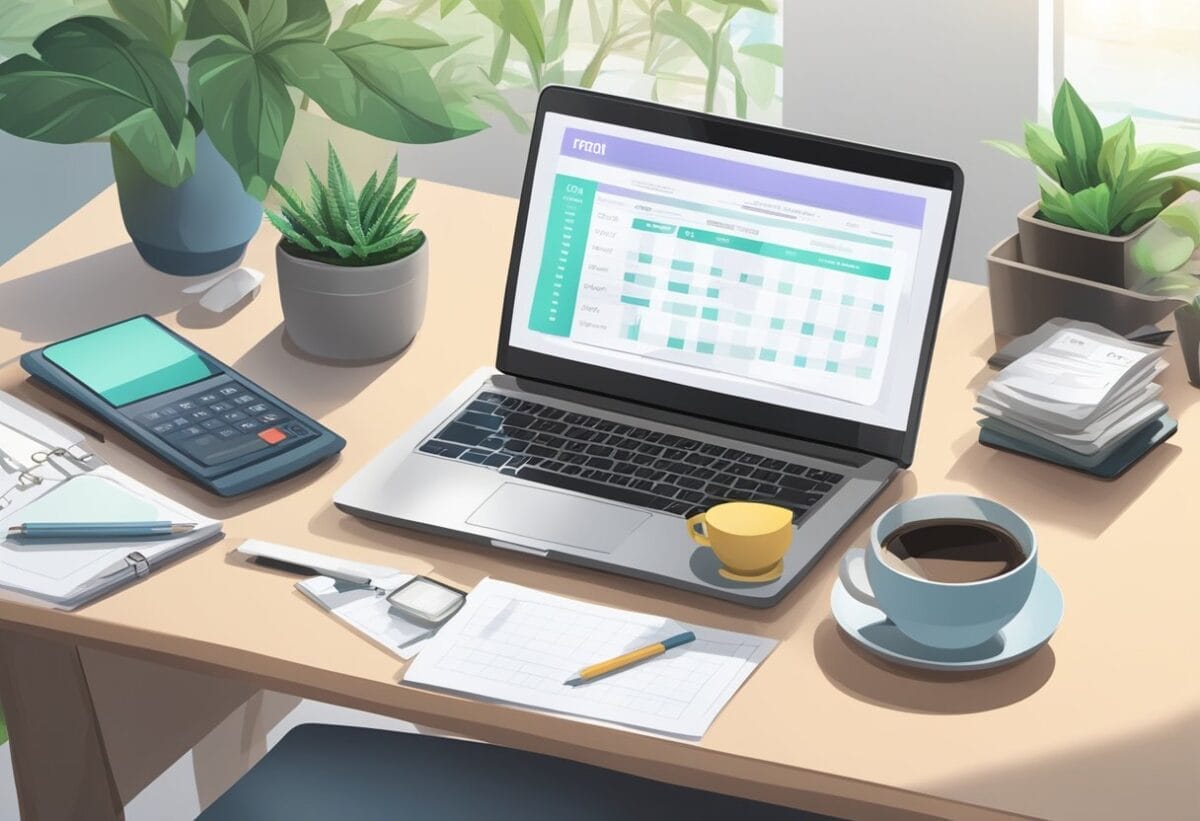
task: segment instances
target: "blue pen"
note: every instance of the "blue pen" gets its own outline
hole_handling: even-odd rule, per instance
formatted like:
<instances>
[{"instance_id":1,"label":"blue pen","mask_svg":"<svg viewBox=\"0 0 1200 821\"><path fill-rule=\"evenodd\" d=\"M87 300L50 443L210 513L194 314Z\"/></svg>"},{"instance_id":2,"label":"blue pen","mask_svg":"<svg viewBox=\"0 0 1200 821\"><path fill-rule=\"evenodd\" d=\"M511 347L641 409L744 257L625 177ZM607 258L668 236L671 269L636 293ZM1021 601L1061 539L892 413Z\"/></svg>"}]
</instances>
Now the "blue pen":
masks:
<instances>
[{"instance_id":1,"label":"blue pen","mask_svg":"<svg viewBox=\"0 0 1200 821\"><path fill-rule=\"evenodd\" d=\"M8 537L22 537L34 539L86 540L93 539L162 537L191 532L197 525L193 523L175 523L168 521L143 521L139 522L29 522L9 528Z\"/></svg>"}]
</instances>

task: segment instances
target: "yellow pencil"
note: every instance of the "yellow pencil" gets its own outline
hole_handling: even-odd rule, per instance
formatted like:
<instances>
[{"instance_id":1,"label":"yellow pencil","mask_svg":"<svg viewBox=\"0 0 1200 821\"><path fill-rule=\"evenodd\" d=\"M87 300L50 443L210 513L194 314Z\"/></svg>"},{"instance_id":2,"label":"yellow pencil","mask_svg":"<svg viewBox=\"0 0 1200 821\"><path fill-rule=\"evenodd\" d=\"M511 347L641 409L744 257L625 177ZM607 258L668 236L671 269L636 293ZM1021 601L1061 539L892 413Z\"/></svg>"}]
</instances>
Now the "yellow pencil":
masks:
<instances>
[{"instance_id":1,"label":"yellow pencil","mask_svg":"<svg viewBox=\"0 0 1200 821\"><path fill-rule=\"evenodd\" d=\"M600 677L661 654L672 648L695 641L695 634L689 631L671 637L657 643L649 645L612 659L583 668L576 677L564 682L569 686L577 686Z\"/></svg>"}]
</instances>

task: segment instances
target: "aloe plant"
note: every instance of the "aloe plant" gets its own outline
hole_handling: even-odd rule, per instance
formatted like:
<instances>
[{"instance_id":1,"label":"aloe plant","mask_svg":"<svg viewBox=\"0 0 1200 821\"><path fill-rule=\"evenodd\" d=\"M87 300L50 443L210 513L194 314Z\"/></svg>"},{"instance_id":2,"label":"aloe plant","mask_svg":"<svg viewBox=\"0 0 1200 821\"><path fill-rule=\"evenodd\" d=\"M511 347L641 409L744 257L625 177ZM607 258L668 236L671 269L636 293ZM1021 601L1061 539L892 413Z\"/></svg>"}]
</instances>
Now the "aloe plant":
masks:
<instances>
[{"instance_id":1,"label":"aloe plant","mask_svg":"<svg viewBox=\"0 0 1200 821\"><path fill-rule=\"evenodd\" d=\"M1009 154L1033 162L1038 169L1041 198L1039 217L1053 223L1098 234L1126 235L1157 217L1185 189L1200 189L1200 180L1171 174L1200 160L1200 150L1184 145L1161 144L1136 146L1133 120L1129 117L1103 130L1096 117L1069 82L1064 80L1055 97L1051 128L1027 121L1024 128L1025 146L1005 141L986 141Z\"/></svg>"},{"instance_id":2,"label":"aloe plant","mask_svg":"<svg viewBox=\"0 0 1200 821\"><path fill-rule=\"evenodd\" d=\"M309 166L311 194L307 204L293 191L278 183L274 186L283 202L280 212L267 212L267 218L282 233L284 249L293 255L337 266L354 267L378 265L404 258L418 249L426 241L422 230L410 228L415 216L404 212L415 188L416 180L411 178L397 191L397 161L394 157L382 179L374 172L360 191L355 191L333 146L329 144L327 178L323 182Z\"/></svg>"}]
</instances>

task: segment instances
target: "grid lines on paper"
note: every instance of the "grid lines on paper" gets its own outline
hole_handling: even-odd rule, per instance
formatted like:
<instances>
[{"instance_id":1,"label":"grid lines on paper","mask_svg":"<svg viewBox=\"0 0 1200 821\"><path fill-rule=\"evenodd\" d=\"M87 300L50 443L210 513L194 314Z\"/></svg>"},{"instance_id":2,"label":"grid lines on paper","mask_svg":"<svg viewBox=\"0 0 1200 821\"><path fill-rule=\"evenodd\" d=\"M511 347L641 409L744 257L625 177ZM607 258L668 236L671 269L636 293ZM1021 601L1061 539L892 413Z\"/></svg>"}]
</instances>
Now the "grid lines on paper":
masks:
<instances>
[{"instance_id":1,"label":"grid lines on paper","mask_svg":"<svg viewBox=\"0 0 1200 821\"><path fill-rule=\"evenodd\" d=\"M487 601L472 615L455 647L442 659L439 666L448 671L535 691L563 695L593 704L601 704L659 718L678 719L686 712L721 666L712 656L749 658L754 649L750 645L703 641L694 642L685 652L665 656L577 688L564 687L564 681L576 674L581 667L663 639L662 630L638 621L580 613L567 607L544 603L518 602L497 597Z\"/></svg>"}]
</instances>

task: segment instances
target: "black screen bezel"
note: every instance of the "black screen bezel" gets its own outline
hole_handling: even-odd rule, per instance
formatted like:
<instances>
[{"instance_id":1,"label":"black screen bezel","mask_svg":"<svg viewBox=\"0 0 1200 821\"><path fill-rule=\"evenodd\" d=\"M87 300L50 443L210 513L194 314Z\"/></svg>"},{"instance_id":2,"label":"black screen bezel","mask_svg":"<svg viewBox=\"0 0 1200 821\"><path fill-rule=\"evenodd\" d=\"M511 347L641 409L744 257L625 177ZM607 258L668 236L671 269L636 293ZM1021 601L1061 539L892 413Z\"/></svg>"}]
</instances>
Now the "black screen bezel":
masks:
<instances>
[{"instance_id":1,"label":"black screen bezel","mask_svg":"<svg viewBox=\"0 0 1200 821\"><path fill-rule=\"evenodd\" d=\"M839 446L890 459L904 466L911 465L939 315L947 280L963 186L963 173L955 163L827 138L578 89L550 85L540 95L518 209L501 322L496 367L503 373L795 438ZM514 347L509 342L529 204L544 119L548 111L857 173L949 190L951 197L925 326L906 429L902 431L723 394Z\"/></svg>"}]
</instances>

